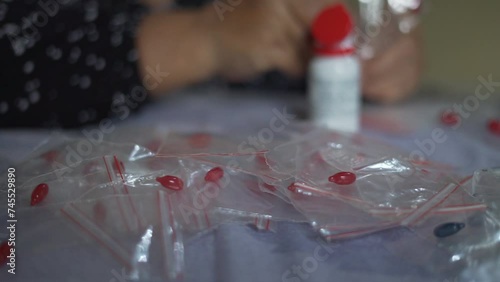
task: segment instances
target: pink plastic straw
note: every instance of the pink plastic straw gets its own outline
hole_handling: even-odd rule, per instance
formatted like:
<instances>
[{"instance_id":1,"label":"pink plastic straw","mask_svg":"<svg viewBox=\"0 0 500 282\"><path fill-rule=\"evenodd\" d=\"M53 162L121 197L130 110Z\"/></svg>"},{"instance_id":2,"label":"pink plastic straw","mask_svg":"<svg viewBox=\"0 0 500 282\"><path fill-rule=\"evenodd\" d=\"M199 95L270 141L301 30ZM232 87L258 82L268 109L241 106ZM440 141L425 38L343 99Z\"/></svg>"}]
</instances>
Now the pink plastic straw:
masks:
<instances>
[{"instance_id":1,"label":"pink plastic straw","mask_svg":"<svg viewBox=\"0 0 500 282\"><path fill-rule=\"evenodd\" d=\"M130 260L131 256L123 247L118 244L116 240L106 233L95 224L84 214L75 207L74 204L70 203L65 208L61 208L61 212L82 229L92 237L99 243L109 251L114 256L129 269L132 269L132 265Z\"/></svg>"},{"instance_id":2,"label":"pink plastic straw","mask_svg":"<svg viewBox=\"0 0 500 282\"><path fill-rule=\"evenodd\" d=\"M171 279L178 279L182 276L183 270L183 254L184 252L181 235L176 231L177 225L173 213L170 197L163 191L159 190L158 193L158 208L160 220L161 236L163 248L164 268L167 276Z\"/></svg>"},{"instance_id":3,"label":"pink plastic straw","mask_svg":"<svg viewBox=\"0 0 500 282\"><path fill-rule=\"evenodd\" d=\"M427 214L433 210L433 209L444 201L455 191L462 185L466 183L471 180L472 176L469 176L463 180L458 184L451 183L446 186L430 199L421 206L409 214L406 218L401 221L401 226L409 226L413 225L419 221Z\"/></svg>"},{"instance_id":4,"label":"pink plastic straw","mask_svg":"<svg viewBox=\"0 0 500 282\"><path fill-rule=\"evenodd\" d=\"M125 198L118 197L117 200L120 211L122 218L125 223L127 230L136 230L140 227L144 226L141 221L134 203L131 198L121 170L121 166L116 156L113 156L113 160L114 166L118 171L120 177L118 180L115 173L111 173L113 165L104 156L102 157L106 168L109 180L113 186L113 190L115 195L125 195ZM121 181L121 187L115 183L118 181Z\"/></svg>"}]
</instances>

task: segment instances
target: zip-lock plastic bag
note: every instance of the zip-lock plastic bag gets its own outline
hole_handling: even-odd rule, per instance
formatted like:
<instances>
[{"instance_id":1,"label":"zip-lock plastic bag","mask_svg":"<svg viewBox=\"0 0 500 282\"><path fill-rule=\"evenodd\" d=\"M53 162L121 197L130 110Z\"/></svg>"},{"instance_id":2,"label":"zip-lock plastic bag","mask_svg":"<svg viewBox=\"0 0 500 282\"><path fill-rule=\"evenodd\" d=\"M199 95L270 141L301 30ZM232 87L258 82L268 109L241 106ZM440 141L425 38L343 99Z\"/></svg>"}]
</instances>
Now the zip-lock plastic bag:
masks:
<instances>
[{"instance_id":1,"label":"zip-lock plastic bag","mask_svg":"<svg viewBox=\"0 0 500 282\"><path fill-rule=\"evenodd\" d=\"M80 236L60 239L63 245L74 239L95 251L106 252L104 265L117 269L123 268L127 276L142 281L160 281L182 279L182 240L212 230L222 223L235 222L254 225L261 230L272 230L275 221L308 222L328 240L346 239L402 226L411 230L412 238L420 248L401 247L409 238L389 240L388 249L398 254L409 251L424 253L437 271L450 269L457 275L456 266L461 265L470 271L475 263L491 262L496 252L483 247L481 243L496 244L492 236L498 221L497 170L478 171L474 176L461 179L454 175L451 168L439 164L408 159L404 153L360 135L346 135L306 126L295 126L290 130L279 134L274 141L244 152L236 138L225 138L220 135L158 132L130 138L138 144L133 144L123 135L110 136L109 140L124 141L121 145L107 142L71 166L51 169L43 157L35 156L34 161L18 166L18 172L33 168L40 173L17 184L16 206L21 213L34 214L65 232L68 228ZM447 245L441 243L468 232L476 239ZM48 236L41 223L26 221L31 224L24 227ZM73 139L61 145L46 144L50 150L66 144L78 144L81 140ZM471 229L473 215L481 218L479 228ZM461 263L451 264L446 260L459 254ZM433 232L437 225L444 225L437 233L444 237L437 240ZM49 240L51 249L59 236L55 236ZM30 256L30 250L26 249L22 256ZM460 228L455 235L444 236ZM21 236L22 241L35 239ZM2 198L8 194L2 188ZM35 234L28 231L26 237ZM52 160L61 160L59 155Z\"/></svg>"},{"instance_id":2,"label":"zip-lock plastic bag","mask_svg":"<svg viewBox=\"0 0 500 282\"><path fill-rule=\"evenodd\" d=\"M232 171L227 169L227 178L221 186L217 196L214 201L215 211L228 220L235 221L241 221L253 224L258 229L271 230L271 225L277 221L302 222L306 222L306 218L301 214L289 203L271 194L261 190L262 181L253 175L244 174L238 171Z\"/></svg>"},{"instance_id":3,"label":"zip-lock plastic bag","mask_svg":"<svg viewBox=\"0 0 500 282\"><path fill-rule=\"evenodd\" d=\"M129 281L178 281L182 279L184 265L183 254L183 233L173 214L173 205L168 195L161 190L156 193L130 196L110 196L98 199L74 201L61 205L54 205L46 207L32 207L20 209L16 212L19 226L18 243L16 252L20 264L35 266L39 270L21 271L16 275L21 275L26 280L58 280L61 264L72 268L71 274L82 273L86 279L111 276L111 271L122 273ZM119 205L124 202L133 203L134 209L127 215ZM69 257L78 257L78 263L68 265L67 261ZM36 279L29 276L36 273ZM52 259L45 259L48 254Z\"/></svg>"}]
</instances>

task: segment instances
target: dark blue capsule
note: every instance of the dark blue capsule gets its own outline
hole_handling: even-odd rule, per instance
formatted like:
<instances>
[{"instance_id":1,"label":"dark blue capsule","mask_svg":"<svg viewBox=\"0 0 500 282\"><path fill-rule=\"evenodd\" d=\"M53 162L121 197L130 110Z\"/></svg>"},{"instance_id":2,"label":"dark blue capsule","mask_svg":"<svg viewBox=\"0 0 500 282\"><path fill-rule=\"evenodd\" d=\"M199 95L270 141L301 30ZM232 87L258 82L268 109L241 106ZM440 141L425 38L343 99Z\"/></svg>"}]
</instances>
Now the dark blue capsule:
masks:
<instances>
[{"instance_id":1,"label":"dark blue capsule","mask_svg":"<svg viewBox=\"0 0 500 282\"><path fill-rule=\"evenodd\" d=\"M444 238L455 234L465 227L465 223L461 223L451 222L449 223L445 223L438 226L434 229L434 235L439 238Z\"/></svg>"}]
</instances>

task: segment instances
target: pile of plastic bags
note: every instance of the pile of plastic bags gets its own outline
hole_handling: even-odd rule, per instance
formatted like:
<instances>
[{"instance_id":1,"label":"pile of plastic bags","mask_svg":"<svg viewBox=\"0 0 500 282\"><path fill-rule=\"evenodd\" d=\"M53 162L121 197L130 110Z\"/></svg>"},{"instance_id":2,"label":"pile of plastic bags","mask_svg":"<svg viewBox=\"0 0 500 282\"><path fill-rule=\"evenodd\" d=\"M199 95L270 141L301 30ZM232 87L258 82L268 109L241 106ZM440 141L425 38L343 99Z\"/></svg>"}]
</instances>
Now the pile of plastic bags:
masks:
<instances>
[{"instance_id":1,"label":"pile of plastic bags","mask_svg":"<svg viewBox=\"0 0 500 282\"><path fill-rule=\"evenodd\" d=\"M482 170L469 177L455 176L453 167L421 160L410 159L405 153L360 135L347 135L309 127L297 126L269 138L259 138L251 142L241 142L247 138L222 136L206 133L175 133L158 130L126 130L114 133L105 140L93 138L57 138L41 147L33 157L17 167L16 215L19 220L18 241L22 241L17 251L20 262L41 267L30 271L35 278L37 272L55 271L71 254L50 257L52 264L42 263L46 255L79 249L77 261L82 262L75 272L96 271L92 265L106 265L106 269L125 269L129 279L141 281L182 281L184 268L184 244L198 234L212 230L222 223L235 222L254 225L258 230L271 231L278 221L307 222L328 241L358 237L396 227L407 227L420 243L407 245L408 237L388 241L386 248L402 255L413 252L437 269L444 264L439 259L445 258L447 271L454 268L454 275L478 277L478 266L498 265L500 211L499 206L500 170ZM2 189L2 198L7 195L7 186ZM489 278L497 273L486 271Z\"/></svg>"}]
</instances>

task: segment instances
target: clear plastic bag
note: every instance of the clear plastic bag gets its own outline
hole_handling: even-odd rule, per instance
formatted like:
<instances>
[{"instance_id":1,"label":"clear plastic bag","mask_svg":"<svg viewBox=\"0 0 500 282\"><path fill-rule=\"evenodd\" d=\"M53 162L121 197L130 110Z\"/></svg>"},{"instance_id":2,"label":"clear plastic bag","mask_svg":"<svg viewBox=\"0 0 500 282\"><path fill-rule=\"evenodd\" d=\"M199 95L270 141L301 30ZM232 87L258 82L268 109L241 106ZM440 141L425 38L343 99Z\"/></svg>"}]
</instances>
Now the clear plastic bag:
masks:
<instances>
[{"instance_id":1,"label":"clear plastic bag","mask_svg":"<svg viewBox=\"0 0 500 282\"><path fill-rule=\"evenodd\" d=\"M327 240L351 238L389 229L412 230L402 238L389 238L386 248L403 257L411 252L422 254L422 258L410 257L419 263L425 258L433 264L434 270L459 276L461 267L471 272L475 264L495 261L496 249L485 246L495 246L500 214L498 207L499 170L477 171L474 176L459 180L449 167L434 163L411 160L392 147L359 135L347 135L303 125L276 135L275 140L249 149L242 147L238 139L204 133L173 133L143 130L142 134L128 138L122 133L112 134L94 150L73 165L54 168L49 164L66 158L50 151L44 152L18 167L19 172L34 169L17 186L16 206L19 210L19 217L25 218L21 239L27 248L21 251L23 257L33 256L28 261L30 265L44 256L36 254L35 241L50 236L37 247L59 252L67 246L75 246L91 265L89 257L104 254L102 264L96 273L111 269L124 270L126 277L141 281L182 280L184 239L209 231L226 222L235 222L254 225L258 230L272 230L276 221L308 222ZM460 225L449 225L461 229L455 234L438 239L433 232L436 226L452 222ZM48 143L46 149L57 150L71 144L78 146L80 139L68 139L56 145ZM41 183L49 187L32 206L33 193ZM44 222L62 232L52 237ZM40 267L50 269L56 267L44 262ZM6 197L6 189L2 187L0 197ZM415 241L415 246L404 246ZM81 270L88 271L86 264Z\"/></svg>"},{"instance_id":2,"label":"clear plastic bag","mask_svg":"<svg viewBox=\"0 0 500 282\"><path fill-rule=\"evenodd\" d=\"M167 194L161 191L156 193L130 196L110 196L98 199L74 201L61 205L53 205L49 207L34 207L19 209L17 214L19 233L17 239L19 243L16 252L20 264L30 266L30 271L21 271L17 274L21 280L35 280L46 281L58 279L61 265L68 265L67 261L70 256L79 258L77 263L70 265L73 274L82 273L87 280L110 275L111 270L124 275L129 281L177 281L182 279L184 265L183 256L183 233L172 212L172 204ZM125 220L125 215L121 214L119 203L125 201L133 202L136 209L135 214L142 222L132 230ZM45 259L48 254L52 259Z\"/></svg>"},{"instance_id":3,"label":"clear plastic bag","mask_svg":"<svg viewBox=\"0 0 500 282\"><path fill-rule=\"evenodd\" d=\"M302 222L306 222L306 218L301 214L295 210L293 206L280 198L261 190L262 181L254 176L241 173L242 172L228 170L228 177L220 188L218 195L214 200L215 211L227 220L234 221L241 221L255 225L257 229L271 230L270 225L276 221Z\"/></svg>"}]
</instances>

